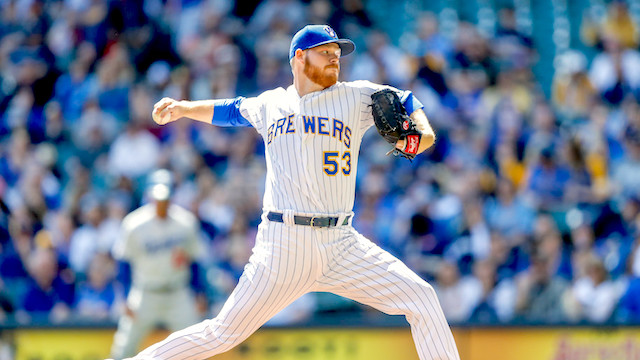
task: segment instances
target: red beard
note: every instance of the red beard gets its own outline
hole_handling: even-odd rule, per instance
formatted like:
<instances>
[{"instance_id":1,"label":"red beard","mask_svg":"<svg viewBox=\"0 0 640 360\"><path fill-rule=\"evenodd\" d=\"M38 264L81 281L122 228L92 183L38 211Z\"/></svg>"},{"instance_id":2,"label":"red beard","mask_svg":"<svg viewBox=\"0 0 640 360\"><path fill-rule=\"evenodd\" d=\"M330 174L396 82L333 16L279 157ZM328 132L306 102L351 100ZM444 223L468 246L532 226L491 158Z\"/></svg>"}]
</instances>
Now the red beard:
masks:
<instances>
[{"instance_id":1,"label":"red beard","mask_svg":"<svg viewBox=\"0 0 640 360\"><path fill-rule=\"evenodd\" d=\"M303 71L306 76L313 82L323 87L323 88L327 88L335 84L338 80L339 68L340 70L339 64L335 65L329 65L322 69L318 67L311 64L310 63L307 57L305 57L305 65ZM338 72L333 72L325 73L325 69L337 68Z\"/></svg>"}]
</instances>

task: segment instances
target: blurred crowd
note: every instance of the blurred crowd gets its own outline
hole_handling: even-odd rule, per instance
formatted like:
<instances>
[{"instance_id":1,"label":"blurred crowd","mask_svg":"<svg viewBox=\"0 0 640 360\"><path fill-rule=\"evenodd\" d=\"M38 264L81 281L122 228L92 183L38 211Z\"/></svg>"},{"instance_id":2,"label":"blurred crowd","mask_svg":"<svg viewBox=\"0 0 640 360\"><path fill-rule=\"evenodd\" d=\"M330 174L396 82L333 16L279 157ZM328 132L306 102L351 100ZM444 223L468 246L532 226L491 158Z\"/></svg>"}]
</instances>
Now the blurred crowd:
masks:
<instances>
[{"instance_id":1,"label":"blurred crowd","mask_svg":"<svg viewBox=\"0 0 640 360\"><path fill-rule=\"evenodd\" d=\"M265 168L262 140L252 128L221 128L184 120L159 128L150 118L153 104L164 96L180 99L227 98L256 95L265 90L292 83L287 54L292 34L307 23L329 24L341 35L357 42L356 52L342 59L342 81L365 79L414 91L438 135L435 148L411 162L384 155L389 146L371 129L366 136L360 154L354 228L404 261L434 286L451 323L639 323L640 315L640 77L639 29L623 1L613 0L601 18L582 23L583 44L594 50L594 58L574 49L557 55L552 85L548 97L531 70L539 60L532 37L518 28L513 8L499 8L494 34L484 34L471 22L459 21L453 33L441 32L437 14L423 12L405 26L401 40L391 39L380 27L363 0L142 0L1 0L0 13L0 322L108 322L118 318L130 282L125 266L112 258L111 249L120 232L121 219L146 201L146 178L154 169L169 168L175 180L171 201L197 214L205 251L201 254L199 283L209 303L201 316L215 315L234 286L249 256L260 217ZM342 299L311 293L273 320L279 323L298 323L324 313L369 313L366 309Z\"/></svg>"}]
</instances>

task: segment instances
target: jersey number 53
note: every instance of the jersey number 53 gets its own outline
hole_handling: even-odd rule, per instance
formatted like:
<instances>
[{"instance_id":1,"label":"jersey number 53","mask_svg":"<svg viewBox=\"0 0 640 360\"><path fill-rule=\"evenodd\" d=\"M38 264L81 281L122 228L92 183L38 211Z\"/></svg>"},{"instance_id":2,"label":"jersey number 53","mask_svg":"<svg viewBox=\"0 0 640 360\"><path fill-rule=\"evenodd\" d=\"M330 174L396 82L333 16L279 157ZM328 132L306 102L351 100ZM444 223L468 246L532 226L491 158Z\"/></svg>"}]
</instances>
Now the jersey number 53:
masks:
<instances>
[{"instance_id":1,"label":"jersey number 53","mask_svg":"<svg viewBox=\"0 0 640 360\"><path fill-rule=\"evenodd\" d=\"M345 175L350 175L351 171L351 156L350 151L346 151L340 155L340 152L332 151L324 151L323 154L324 160L323 165L323 169L325 173L329 176L335 176L340 171Z\"/></svg>"}]
</instances>

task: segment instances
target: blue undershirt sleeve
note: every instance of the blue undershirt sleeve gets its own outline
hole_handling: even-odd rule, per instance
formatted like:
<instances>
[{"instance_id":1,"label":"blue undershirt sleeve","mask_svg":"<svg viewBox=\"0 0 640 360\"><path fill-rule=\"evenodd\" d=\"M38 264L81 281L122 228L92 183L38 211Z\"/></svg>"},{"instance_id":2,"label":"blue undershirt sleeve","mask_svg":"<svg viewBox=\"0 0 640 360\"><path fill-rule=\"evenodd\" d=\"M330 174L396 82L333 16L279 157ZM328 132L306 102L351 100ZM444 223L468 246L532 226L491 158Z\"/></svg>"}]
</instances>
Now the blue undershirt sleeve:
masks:
<instances>
[{"instance_id":1,"label":"blue undershirt sleeve","mask_svg":"<svg viewBox=\"0 0 640 360\"><path fill-rule=\"evenodd\" d=\"M407 90L404 94L401 100L406 110L409 115L413 113L416 110L421 109L424 107L422 103L416 98L414 96L412 92Z\"/></svg>"},{"instance_id":2,"label":"blue undershirt sleeve","mask_svg":"<svg viewBox=\"0 0 640 360\"><path fill-rule=\"evenodd\" d=\"M243 97L237 97L233 99L226 99L214 100L214 110L212 120L212 125L223 126L251 126L250 122L241 115L240 109L240 105L245 98Z\"/></svg>"}]
</instances>

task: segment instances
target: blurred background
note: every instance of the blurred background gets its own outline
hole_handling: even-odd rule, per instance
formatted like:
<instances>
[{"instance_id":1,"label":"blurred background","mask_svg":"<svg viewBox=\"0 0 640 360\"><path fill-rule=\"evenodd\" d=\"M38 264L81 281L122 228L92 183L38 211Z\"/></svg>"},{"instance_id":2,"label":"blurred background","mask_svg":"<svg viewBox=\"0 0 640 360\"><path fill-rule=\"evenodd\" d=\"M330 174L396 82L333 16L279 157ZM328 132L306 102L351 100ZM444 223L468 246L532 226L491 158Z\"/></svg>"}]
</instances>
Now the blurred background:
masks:
<instances>
[{"instance_id":1,"label":"blurred background","mask_svg":"<svg viewBox=\"0 0 640 360\"><path fill-rule=\"evenodd\" d=\"M384 155L389 147L373 129L366 134L360 155L354 225L357 230L398 257L436 288L445 312L458 335L495 326L522 330L530 326L596 328L603 325L629 328L640 323L640 98L639 0L236 0L0 0L0 329L0 358L13 358L20 343L15 337L23 329L114 328L131 282L127 265L113 259L111 248L120 235L121 218L147 201L145 188L149 174L159 168L170 169L174 180L171 201L193 211L200 221L203 250L191 284L204 301L200 316L214 317L235 284L251 252L261 209L265 168L263 142L253 128L220 128L183 120L159 128L149 117L154 103L165 96L191 100L255 95L293 82L287 56L292 34L307 23L327 24L357 44L356 52L342 59L341 81L364 79L414 91L439 137L433 149L411 162ZM336 296L316 293L305 296L271 321L270 326L320 325L401 326L405 322ZM601 345L617 347L620 341L640 353L640 335L633 332Z\"/></svg>"}]
</instances>

